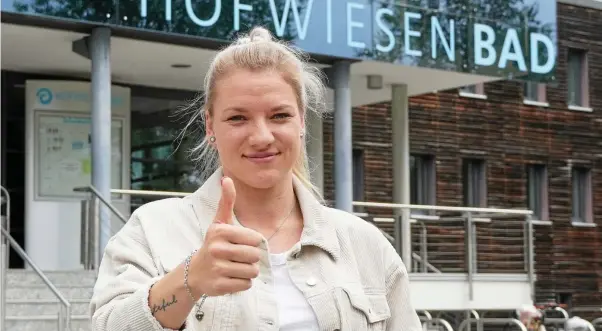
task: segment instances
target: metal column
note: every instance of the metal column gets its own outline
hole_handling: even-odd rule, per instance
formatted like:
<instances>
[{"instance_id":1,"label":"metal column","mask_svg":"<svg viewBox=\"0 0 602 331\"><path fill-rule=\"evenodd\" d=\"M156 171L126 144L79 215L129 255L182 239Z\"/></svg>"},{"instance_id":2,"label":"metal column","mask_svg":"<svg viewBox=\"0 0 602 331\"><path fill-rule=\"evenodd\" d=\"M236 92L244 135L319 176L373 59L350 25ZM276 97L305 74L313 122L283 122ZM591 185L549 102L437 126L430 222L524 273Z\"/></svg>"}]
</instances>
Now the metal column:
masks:
<instances>
[{"instance_id":1,"label":"metal column","mask_svg":"<svg viewBox=\"0 0 602 331\"><path fill-rule=\"evenodd\" d=\"M111 176L111 87L110 44L111 32L109 28L102 27L93 29L88 44L89 53L92 68L91 83L92 109L91 146L92 174L92 184L106 200L110 202ZM109 210L101 204L100 209L99 249L98 253L101 257L105 247L111 235L110 228L110 219Z\"/></svg>"},{"instance_id":2,"label":"metal column","mask_svg":"<svg viewBox=\"0 0 602 331\"><path fill-rule=\"evenodd\" d=\"M353 208L352 161L352 120L351 97L349 84L350 76L350 63L345 61L335 63L332 67L332 85L334 89L335 108L334 111L334 151L335 157L334 161L335 183L335 208L349 212L353 212Z\"/></svg>"},{"instance_id":3,"label":"metal column","mask_svg":"<svg viewBox=\"0 0 602 331\"><path fill-rule=\"evenodd\" d=\"M407 85L392 85L392 101L391 105L392 121L393 173L393 197L394 203L406 204L410 204L410 155L409 132L409 115ZM401 255L403 261L409 269L411 266L411 242L410 209L405 209L396 212L396 221L401 221L401 226L397 227L398 232L395 237L400 239L395 245Z\"/></svg>"}]
</instances>

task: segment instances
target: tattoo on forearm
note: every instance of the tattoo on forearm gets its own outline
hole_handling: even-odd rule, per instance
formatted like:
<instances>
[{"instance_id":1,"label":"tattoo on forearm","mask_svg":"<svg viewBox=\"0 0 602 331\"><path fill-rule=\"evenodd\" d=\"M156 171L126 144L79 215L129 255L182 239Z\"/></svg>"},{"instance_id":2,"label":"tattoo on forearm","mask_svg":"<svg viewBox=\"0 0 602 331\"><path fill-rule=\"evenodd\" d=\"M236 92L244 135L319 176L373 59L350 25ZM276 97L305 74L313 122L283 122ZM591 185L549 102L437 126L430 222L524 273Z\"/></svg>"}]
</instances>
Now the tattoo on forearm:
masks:
<instances>
[{"instance_id":1,"label":"tattoo on forearm","mask_svg":"<svg viewBox=\"0 0 602 331\"><path fill-rule=\"evenodd\" d=\"M157 304L153 304L152 308L151 306L151 311L152 315L154 315L159 311L166 311L167 308L172 305L178 302L175 295L173 295L171 301L169 301L169 302L164 299L162 299L162 303L158 305Z\"/></svg>"}]
</instances>

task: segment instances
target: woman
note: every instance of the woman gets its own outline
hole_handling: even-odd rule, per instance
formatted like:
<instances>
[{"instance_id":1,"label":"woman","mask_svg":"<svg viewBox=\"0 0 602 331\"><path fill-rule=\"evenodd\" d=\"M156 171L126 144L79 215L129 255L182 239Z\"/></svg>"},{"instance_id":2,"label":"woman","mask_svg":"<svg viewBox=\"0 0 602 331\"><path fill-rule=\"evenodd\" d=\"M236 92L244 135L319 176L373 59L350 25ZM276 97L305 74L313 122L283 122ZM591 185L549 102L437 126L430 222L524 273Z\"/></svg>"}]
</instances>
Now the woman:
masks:
<instances>
[{"instance_id":1,"label":"woman","mask_svg":"<svg viewBox=\"0 0 602 331\"><path fill-rule=\"evenodd\" d=\"M419 331L422 327L410 301L407 271L398 254L377 228L350 214L323 206L308 176L304 138L306 113L310 111L318 112L323 92L321 77L290 48L272 39L267 29L255 28L248 36L240 39L218 54L209 69L205 82L205 106L190 123L202 121L207 135L196 151L203 162L209 162L217 153L220 166L194 194L182 199L167 199L146 204L135 211L129 221L109 242L102 261L90 308L94 331L153 330L387 330Z\"/></svg>"}]
</instances>

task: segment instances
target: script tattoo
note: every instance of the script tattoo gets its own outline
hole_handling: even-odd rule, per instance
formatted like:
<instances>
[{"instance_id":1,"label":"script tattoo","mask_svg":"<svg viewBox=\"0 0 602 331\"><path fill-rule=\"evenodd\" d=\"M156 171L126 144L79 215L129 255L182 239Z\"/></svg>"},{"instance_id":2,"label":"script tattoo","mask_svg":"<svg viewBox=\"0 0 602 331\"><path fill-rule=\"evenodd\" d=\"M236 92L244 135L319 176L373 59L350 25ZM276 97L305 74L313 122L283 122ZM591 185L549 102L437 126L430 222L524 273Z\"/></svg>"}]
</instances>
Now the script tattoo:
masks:
<instances>
[{"instance_id":1,"label":"script tattoo","mask_svg":"<svg viewBox=\"0 0 602 331\"><path fill-rule=\"evenodd\" d=\"M158 304L153 304L151 311L152 315L156 315L154 314L161 310L164 311L170 306L176 303L177 303L176 297L174 294L172 297L172 300L170 301L169 302L164 299L163 299L161 304L157 305Z\"/></svg>"}]
</instances>

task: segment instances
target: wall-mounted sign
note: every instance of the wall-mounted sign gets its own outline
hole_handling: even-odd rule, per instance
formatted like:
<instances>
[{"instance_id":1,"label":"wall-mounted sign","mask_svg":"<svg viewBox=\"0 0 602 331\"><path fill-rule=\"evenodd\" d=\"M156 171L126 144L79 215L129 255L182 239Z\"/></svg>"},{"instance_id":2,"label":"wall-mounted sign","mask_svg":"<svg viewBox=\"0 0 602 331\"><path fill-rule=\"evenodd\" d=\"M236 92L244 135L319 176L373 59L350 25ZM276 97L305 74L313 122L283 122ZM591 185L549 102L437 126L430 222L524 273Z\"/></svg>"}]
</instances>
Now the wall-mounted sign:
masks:
<instances>
[{"instance_id":1,"label":"wall-mounted sign","mask_svg":"<svg viewBox=\"0 0 602 331\"><path fill-rule=\"evenodd\" d=\"M133 28L189 35L228 42L240 31L247 31L251 26L261 25L270 29L279 37L288 40L308 52L325 56L376 60L415 66L507 77L523 77L534 80L553 80L556 63L556 0L492 0L486 1L452 0L427 1L421 0L183 0L124 0L116 1L66 0L15 0L2 2L2 10L7 11L100 22Z\"/></svg>"}]
</instances>

